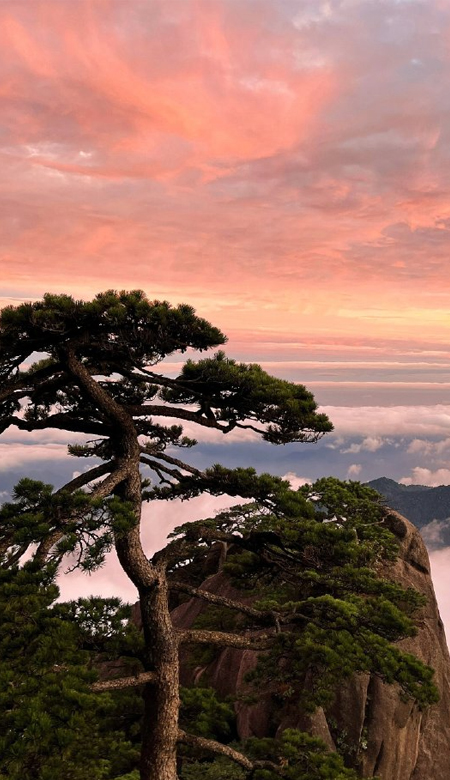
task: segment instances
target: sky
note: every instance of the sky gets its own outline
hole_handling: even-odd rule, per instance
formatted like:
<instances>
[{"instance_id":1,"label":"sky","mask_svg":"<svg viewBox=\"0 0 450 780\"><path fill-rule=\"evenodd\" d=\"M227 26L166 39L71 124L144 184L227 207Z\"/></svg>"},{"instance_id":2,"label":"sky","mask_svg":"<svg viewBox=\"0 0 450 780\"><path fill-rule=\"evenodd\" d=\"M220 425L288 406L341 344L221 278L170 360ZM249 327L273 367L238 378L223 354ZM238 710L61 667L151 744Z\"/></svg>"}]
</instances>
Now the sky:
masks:
<instances>
[{"instance_id":1,"label":"sky","mask_svg":"<svg viewBox=\"0 0 450 780\"><path fill-rule=\"evenodd\" d=\"M45 291L66 292L85 299L106 288L144 289L149 297L189 303L228 335L227 354L242 361L260 362L271 374L306 384L336 426L319 444L271 447L251 438L202 439L195 455L198 464L246 465L301 480L329 474L363 481L386 475L407 484L450 484L450 270L450 4L442 0L82 0L0 0L0 200L0 306L40 298ZM27 436L11 429L0 441L0 490L5 496L23 472L60 484L78 465L64 456L66 439L58 434ZM450 549L431 554L441 609L450 629ZM149 546L160 543L164 531L177 523L173 506L159 509L146 532ZM182 512L211 512L212 503L200 503ZM104 570L101 587L116 587ZM176 374L179 355L166 369Z\"/></svg>"}]
</instances>

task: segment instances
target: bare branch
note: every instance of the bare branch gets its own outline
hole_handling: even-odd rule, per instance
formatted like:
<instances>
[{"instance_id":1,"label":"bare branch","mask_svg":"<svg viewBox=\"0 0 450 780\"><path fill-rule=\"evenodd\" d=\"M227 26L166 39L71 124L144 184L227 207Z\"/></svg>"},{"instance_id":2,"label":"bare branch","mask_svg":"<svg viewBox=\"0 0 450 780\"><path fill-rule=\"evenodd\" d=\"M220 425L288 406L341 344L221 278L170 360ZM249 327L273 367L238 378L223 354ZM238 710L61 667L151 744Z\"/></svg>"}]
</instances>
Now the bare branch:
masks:
<instances>
[{"instance_id":1,"label":"bare branch","mask_svg":"<svg viewBox=\"0 0 450 780\"><path fill-rule=\"evenodd\" d=\"M191 380L185 377L172 379L141 367L134 367L142 373L135 373L131 371L124 370L122 367L118 367L117 370L130 379L144 380L148 377L153 384L165 387L169 387L177 389L181 388L188 388L191 395L196 396L200 399L202 399L203 395L201 391L196 390L192 385L198 381L196 380Z\"/></svg>"},{"instance_id":2,"label":"bare branch","mask_svg":"<svg viewBox=\"0 0 450 780\"><path fill-rule=\"evenodd\" d=\"M277 620L282 622L282 616L278 613L270 610L264 611L256 609L246 604L214 594L202 589L196 588L182 582L172 581L168 583L171 591L182 592L210 603L226 607L240 612L258 621L263 622L272 621L276 624Z\"/></svg>"},{"instance_id":3,"label":"bare branch","mask_svg":"<svg viewBox=\"0 0 450 780\"><path fill-rule=\"evenodd\" d=\"M133 676L119 678L97 682L93 683L90 687L93 692L101 692L113 690L118 690L130 687L134 687L150 683L156 683L158 678L155 672L149 671L139 673Z\"/></svg>"},{"instance_id":4,"label":"bare branch","mask_svg":"<svg viewBox=\"0 0 450 780\"><path fill-rule=\"evenodd\" d=\"M234 647L240 649L264 650L271 646L270 645L273 634L262 634L258 636L248 636L231 633L216 631L191 629L187 630L177 630L176 633L180 644L209 644L221 647Z\"/></svg>"},{"instance_id":5,"label":"bare branch","mask_svg":"<svg viewBox=\"0 0 450 780\"><path fill-rule=\"evenodd\" d=\"M93 377L91 373L88 369L77 357L73 348L61 350L61 358L66 364L72 375L78 379L81 389L101 410L109 419L119 425L121 429L135 437L136 433L133 420L122 405L117 402Z\"/></svg>"},{"instance_id":6,"label":"bare branch","mask_svg":"<svg viewBox=\"0 0 450 780\"><path fill-rule=\"evenodd\" d=\"M226 745L220 743L214 740L192 735L187 733L183 730L179 730L178 735L178 741L195 748L199 748L205 751L222 755L230 759L245 769L250 770L254 768L254 763L241 753Z\"/></svg>"},{"instance_id":7,"label":"bare branch","mask_svg":"<svg viewBox=\"0 0 450 780\"><path fill-rule=\"evenodd\" d=\"M12 415L2 420L1 430L6 430L6 428L12 425L17 426L20 430L31 431L52 428L74 432L87 433L97 435L108 436L112 430L105 424L93 421L73 417L69 414L65 413L56 413L43 419L33 420L26 420Z\"/></svg>"},{"instance_id":8,"label":"bare branch","mask_svg":"<svg viewBox=\"0 0 450 780\"><path fill-rule=\"evenodd\" d=\"M140 461L158 473L159 472L163 472L169 475L178 479L182 478L184 476L176 469L172 469L159 463L160 462L150 459L148 456L142 455L140 457Z\"/></svg>"},{"instance_id":9,"label":"bare branch","mask_svg":"<svg viewBox=\"0 0 450 780\"><path fill-rule=\"evenodd\" d=\"M21 557L25 554L29 546L28 542L16 547L18 548L14 551L11 551L4 562L2 562L2 567L7 568L15 566L19 562ZM7 550L9 545L10 544L6 543L1 546L0 551L0 555L3 555ZM7 538L11 539L13 535L12 534Z\"/></svg>"},{"instance_id":10,"label":"bare branch","mask_svg":"<svg viewBox=\"0 0 450 780\"><path fill-rule=\"evenodd\" d=\"M253 773L258 769L267 769L272 771L281 776L283 772L283 766L268 760L257 760L253 762L240 752L228 746L214 740L201 737L179 730L178 735L178 741L183 743L191 747L216 754L225 756L250 772L249 777L253 777Z\"/></svg>"},{"instance_id":11,"label":"bare branch","mask_svg":"<svg viewBox=\"0 0 450 780\"><path fill-rule=\"evenodd\" d=\"M124 409L133 417L148 416L159 416L182 419L195 423L202 426L218 430L225 434L229 432L235 427L235 423L232 422L226 425L222 425L214 419L206 418L208 417L199 416L196 412L171 406L159 405L124 405Z\"/></svg>"},{"instance_id":12,"label":"bare branch","mask_svg":"<svg viewBox=\"0 0 450 780\"><path fill-rule=\"evenodd\" d=\"M244 429L251 430L259 434L261 434L265 432L264 428L259 428L249 423L244 423L236 422L235 427L237 427L241 429Z\"/></svg>"},{"instance_id":13,"label":"bare branch","mask_svg":"<svg viewBox=\"0 0 450 780\"><path fill-rule=\"evenodd\" d=\"M126 369L121 366L117 366L117 371L131 380L146 381L152 384L167 387L173 387L178 388L180 384L179 380L169 378L144 368L135 366L135 371L131 371ZM136 370L141 373L135 373Z\"/></svg>"},{"instance_id":14,"label":"bare branch","mask_svg":"<svg viewBox=\"0 0 450 780\"><path fill-rule=\"evenodd\" d=\"M88 484L99 477L105 474L112 472L114 464L113 460L103 464L102 464L83 473L76 477L61 488L56 491L56 494L60 494L64 492L69 492L71 493L80 488Z\"/></svg>"},{"instance_id":15,"label":"bare branch","mask_svg":"<svg viewBox=\"0 0 450 780\"><path fill-rule=\"evenodd\" d=\"M158 452L155 457L186 471L191 474L195 476L202 476L202 472L198 469L189 465L178 459L163 453ZM147 454L144 446L141 450L143 454Z\"/></svg>"}]
</instances>

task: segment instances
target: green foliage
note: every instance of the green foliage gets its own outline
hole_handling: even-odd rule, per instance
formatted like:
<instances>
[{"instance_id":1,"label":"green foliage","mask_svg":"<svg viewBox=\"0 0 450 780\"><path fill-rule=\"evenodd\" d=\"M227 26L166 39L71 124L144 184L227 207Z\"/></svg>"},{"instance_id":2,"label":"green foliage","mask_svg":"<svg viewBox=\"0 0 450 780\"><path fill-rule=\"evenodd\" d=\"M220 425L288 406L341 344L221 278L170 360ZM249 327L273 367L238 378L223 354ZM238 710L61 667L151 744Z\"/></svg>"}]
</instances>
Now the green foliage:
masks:
<instances>
[{"instance_id":1,"label":"green foliage","mask_svg":"<svg viewBox=\"0 0 450 780\"><path fill-rule=\"evenodd\" d=\"M52 531L57 530L63 516L65 533L56 546L55 555L60 558L70 553L76 555L76 566L85 572L90 572L102 566L106 555L112 548L115 535L118 539L136 525L136 517L131 504L115 496L94 499L88 492L80 489L71 492L64 490L53 492L53 486L23 477L15 487L12 502L4 503L0 508L0 561L3 557L3 565L14 565L31 544L40 544Z\"/></svg>"},{"instance_id":2,"label":"green foliage","mask_svg":"<svg viewBox=\"0 0 450 780\"><path fill-rule=\"evenodd\" d=\"M242 506L220 514L214 519L184 526L174 532L175 540L184 539L186 560L199 545L211 545L215 539L227 539L230 548L224 568L234 586L252 591L255 607L277 617L281 629L273 637L270 649L261 655L258 665L249 677L255 685L270 685L271 693L282 700L295 700L308 709L331 702L337 685L355 673L364 672L375 674L388 683L397 685L404 696L413 698L421 708L438 700L432 670L392 643L417 633L413 614L425 603L421 594L379 577L379 563L393 557L398 548L395 538L386 523L388 512L375 492L355 482L343 483L329 477L295 492L298 503L287 499L289 492L282 483L272 482L272 511L266 506ZM209 629L214 627L214 609L208 607L201 616ZM286 505L298 513L286 515L283 510ZM245 627L252 628L251 619L247 617Z\"/></svg>"},{"instance_id":3,"label":"green foliage","mask_svg":"<svg viewBox=\"0 0 450 780\"><path fill-rule=\"evenodd\" d=\"M14 565L30 544L37 543L49 532L49 509L52 499L52 486L39 481L23 478L16 486L13 493L13 501L5 503L0 507L0 561Z\"/></svg>"},{"instance_id":4,"label":"green foliage","mask_svg":"<svg viewBox=\"0 0 450 780\"><path fill-rule=\"evenodd\" d=\"M3 565L14 565L31 544L39 544L60 525L61 517L64 517L66 533L57 546L57 553L61 556L68 553L77 553L79 567L88 572L103 564L105 553L110 550L113 542L112 531L116 522L119 528L131 523L131 515L127 503L112 499L95 499L82 489L71 492L62 490L53 493L53 485L23 477L16 486L13 493L13 501L5 503L0 507L0 559L3 558Z\"/></svg>"},{"instance_id":5,"label":"green foliage","mask_svg":"<svg viewBox=\"0 0 450 780\"><path fill-rule=\"evenodd\" d=\"M233 761L223 757L219 757L212 759L206 759L190 762L184 762L180 776L181 780L246 780L248 773Z\"/></svg>"},{"instance_id":6,"label":"green foliage","mask_svg":"<svg viewBox=\"0 0 450 780\"><path fill-rule=\"evenodd\" d=\"M179 349L183 351L190 347L201 350L224 343L226 339L219 330L195 315L193 308L184 304L174 307L165 301L149 301L143 291L137 290L130 292L110 290L99 294L90 302L78 301L67 295L46 294L42 301L3 308L0 317L0 352L5 368L11 368L19 363L20 357L36 352L47 352L52 358L57 359L58 348L74 340L82 345L87 357L101 356L105 359L112 354L118 362L125 360L125 365L148 365ZM31 367L30 374L47 366L43 363ZM92 333L96 334L95 342L91 337Z\"/></svg>"},{"instance_id":7,"label":"green foliage","mask_svg":"<svg viewBox=\"0 0 450 780\"><path fill-rule=\"evenodd\" d=\"M117 728L115 702L108 694L92 694L90 685L97 675L90 667L89 654L82 648L76 623L62 618L60 606L53 604L59 592L53 581L54 569L39 571L27 564L21 571L13 568L0 570L0 655L2 662L0 669L0 778L11 780L52 780L56 777L64 777L70 780L83 780L88 776L94 780L112 778L136 765L136 749Z\"/></svg>"},{"instance_id":8,"label":"green foliage","mask_svg":"<svg viewBox=\"0 0 450 780\"><path fill-rule=\"evenodd\" d=\"M29 496L25 506L20 496L1 511L0 552L11 566L32 546L59 536L56 553L60 558L73 553L78 567L89 572L102 565L115 540L124 539L138 520L137 508L117 499L123 487L115 485L97 501L88 493L100 492L98 478L105 484L124 461L124 436L139 438L140 454L135 440L136 468L139 460L150 469L155 486L150 490L143 484L142 499L190 498L204 492L249 497L270 505L289 498L286 483L269 475L257 475L253 469L226 469L218 465L201 472L171 455L171 448L188 449L196 444L193 438L185 436L178 418L228 432L237 426L255 428L263 438L275 443L315 440L333 427L324 414L318 414L313 396L303 387L269 376L258 365L237 364L220 352L209 360L189 361L176 379L153 372L152 367L173 352L202 351L223 344L226 339L220 331L196 315L192 307L148 300L143 291L105 291L90 301L78 301L67 295L46 294L41 301L3 309L0 315L0 376L3 380L0 401L0 433L14 424L27 432L52 428L86 434L90 440L67 445L72 456L99 459L101 464L89 469L55 493L42 483L23 485ZM176 424L160 425L150 415L175 418ZM117 413L129 422L117 437ZM45 357L23 369L37 352Z\"/></svg>"},{"instance_id":9,"label":"green foliage","mask_svg":"<svg viewBox=\"0 0 450 780\"><path fill-rule=\"evenodd\" d=\"M344 482L333 477L319 479L312 486L308 485L301 487L299 491L308 499L318 501L318 511L324 520L333 519L354 528L360 541L367 541L371 543L372 559L378 558L382 560L395 559L398 551L398 544L395 538L385 524L385 516L389 513L379 493L366 485L354 481Z\"/></svg>"},{"instance_id":10,"label":"green foliage","mask_svg":"<svg viewBox=\"0 0 450 780\"><path fill-rule=\"evenodd\" d=\"M177 387L165 389L163 396L166 401L173 403L195 403L200 397L208 408L217 410L218 419L226 421L243 420L252 420L269 424L263 438L275 444L282 444L291 441L307 441L316 438L319 431L323 433L332 430L332 426L326 415L316 415L317 405L312 394L304 387L270 376L257 364L239 364L235 361L226 357L225 353L219 351L214 357L195 362L189 360L184 364Z\"/></svg>"},{"instance_id":11,"label":"green foliage","mask_svg":"<svg viewBox=\"0 0 450 780\"><path fill-rule=\"evenodd\" d=\"M172 545L179 545L173 572L197 555L203 557L216 538L227 538L231 544L225 568L236 587L253 590L255 607L278 616L281 629L249 678L280 702L295 701L306 710L331 702L336 686L356 672L374 673L423 707L437 699L432 670L392 643L415 633L414 614L424 601L420 595L378 576L379 561L395 555L395 540L385 523L387 511L371 491L358 484L324 480L293 493L283 480L238 469L228 476L249 491L259 491L263 504L245 504L219 514L216 518L187 524L174 532ZM1 777L17 779L33 765L37 780L50 780L63 762L68 780L81 780L78 757L83 756L83 771L95 780L132 777L136 766L141 708L136 691L108 695L91 694L89 685L96 675L89 668L94 657L97 665L121 657L124 671L139 672L145 653L142 636L129 621L130 609L117 600L83 599L67 604L53 604L57 591L53 583L54 568L39 574L30 564L20 571L12 567L2 572L0 652L5 660L0 679L0 704L8 714L0 731ZM341 758L307 735L286 731L281 740L254 740L239 748L254 760L271 761L282 770L260 765L253 775L260 780L316 778L349 780L356 775L342 765ZM182 689L181 726L192 733L227 743L234 734L234 711L228 702L220 702L211 688ZM56 512L51 486L24 479L15 491L13 503L4 506L4 518L22 532L29 511L39 527L39 511ZM183 750L183 779L244 778L243 770L224 759L199 759L195 752ZM209 605L198 617L196 628L240 632L262 625L227 607ZM93 531L109 523L125 530L135 519L127 503L116 498L90 507ZM75 510L89 500L85 493L69 497ZM74 519L72 549L78 539Z\"/></svg>"},{"instance_id":12,"label":"green foliage","mask_svg":"<svg viewBox=\"0 0 450 780\"><path fill-rule=\"evenodd\" d=\"M139 661L144 657L144 640L141 632L131 618L131 608L129 604L124 604L119 598L104 598L92 596L68 602L55 604L53 610L62 620L70 622L76 629L80 646L104 660L114 660L120 657L139 670Z\"/></svg>"},{"instance_id":13,"label":"green foliage","mask_svg":"<svg viewBox=\"0 0 450 780\"><path fill-rule=\"evenodd\" d=\"M294 729L286 729L278 740L268 738L264 739L252 739L247 741L246 748L249 756L257 760L272 761L277 766L281 765L281 770L275 771L268 768L257 769L253 776L257 780L278 780L280 776L286 780L356 780L360 776L353 770L345 767L342 759L337 753L329 751L324 743L319 739Z\"/></svg>"},{"instance_id":14,"label":"green foliage","mask_svg":"<svg viewBox=\"0 0 450 780\"><path fill-rule=\"evenodd\" d=\"M233 731L235 716L234 707L228 702L219 701L216 693L212 688L196 687L189 688L181 687L180 692L181 700L180 723L182 728L198 736L226 742L230 739Z\"/></svg>"},{"instance_id":15,"label":"green foliage","mask_svg":"<svg viewBox=\"0 0 450 780\"><path fill-rule=\"evenodd\" d=\"M220 495L225 494L242 498L249 498L278 515L299 515L314 516L314 510L303 495L290 489L289 483L285 480L267 473L258 474L254 468L243 468L239 467L232 469L216 464L195 476L189 475L179 477L177 482L163 487L155 487L143 493L144 500L153 498L170 500L176 498L189 499L207 492L213 495ZM215 523L213 517L210 524ZM205 520L199 522L204 525Z\"/></svg>"},{"instance_id":16,"label":"green foliage","mask_svg":"<svg viewBox=\"0 0 450 780\"><path fill-rule=\"evenodd\" d=\"M360 776L352 769L345 767L343 760L337 753L330 751L322 741L298 730L286 729L279 739L265 738L261 739L251 738L241 745L232 745L256 763L260 762L261 766L256 766L251 775L255 780L315 780L357 780ZM248 772L223 756L183 763L181 780L246 780Z\"/></svg>"}]
</instances>

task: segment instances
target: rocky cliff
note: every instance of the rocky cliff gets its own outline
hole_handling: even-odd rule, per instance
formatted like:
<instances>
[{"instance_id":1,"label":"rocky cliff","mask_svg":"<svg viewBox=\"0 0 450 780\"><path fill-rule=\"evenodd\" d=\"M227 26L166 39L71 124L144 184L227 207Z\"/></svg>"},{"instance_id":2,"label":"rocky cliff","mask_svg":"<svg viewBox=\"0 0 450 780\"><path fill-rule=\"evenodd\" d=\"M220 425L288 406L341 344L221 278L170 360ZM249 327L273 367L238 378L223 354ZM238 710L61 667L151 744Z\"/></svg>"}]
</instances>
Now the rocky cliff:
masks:
<instances>
[{"instance_id":1,"label":"rocky cliff","mask_svg":"<svg viewBox=\"0 0 450 780\"><path fill-rule=\"evenodd\" d=\"M332 748L338 747L347 757L349 764L358 767L362 775L369 777L377 776L383 780L447 780L450 776L450 659L432 585L427 551L419 533L413 525L399 514L393 514L388 523L400 542L400 557L386 568L385 575L407 587L414 587L427 597L427 605L422 609L418 636L401 642L402 648L413 653L436 670L436 681L441 697L439 703L422 712L410 702L403 702L394 688L383 684L378 678L362 674L338 690L334 704L326 712L320 709L311 717L291 705L280 708L272 699L270 692L261 691L255 704L238 703L237 708L237 723L240 737L272 735L289 727L304 729L322 738ZM246 690L245 675L256 663L256 653L227 648L207 666L192 667L185 663L183 671L184 684L196 682L213 685L221 695L235 694ZM172 610L174 624L181 628L189 628L204 607L199 600L192 599ZM223 573L219 572L208 576L202 587L212 592L235 598L243 596L234 590Z\"/></svg>"}]
</instances>

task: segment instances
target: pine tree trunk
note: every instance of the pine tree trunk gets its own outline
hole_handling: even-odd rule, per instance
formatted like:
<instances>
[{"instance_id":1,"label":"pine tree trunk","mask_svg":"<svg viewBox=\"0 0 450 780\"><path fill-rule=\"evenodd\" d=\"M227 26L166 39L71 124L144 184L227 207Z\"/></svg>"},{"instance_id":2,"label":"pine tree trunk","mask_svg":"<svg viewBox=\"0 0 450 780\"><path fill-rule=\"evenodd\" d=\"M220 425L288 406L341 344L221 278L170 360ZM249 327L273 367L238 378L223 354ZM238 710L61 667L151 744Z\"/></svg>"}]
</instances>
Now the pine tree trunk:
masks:
<instances>
[{"instance_id":1,"label":"pine tree trunk","mask_svg":"<svg viewBox=\"0 0 450 780\"><path fill-rule=\"evenodd\" d=\"M178 643L169 612L169 593L164 563L160 568L151 564L143 551L140 538L141 494L141 481L139 469L139 445L132 420L133 431L128 431L122 436L120 458L135 465L127 479L118 486L115 493L134 506L136 525L124 536L116 537L116 549L121 565L138 589L147 657L147 669L156 672L157 682L146 685L144 689L144 714L142 726L142 740L140 770L140 780L177 780L177 753L179 702L179 666Z\"/></svg>"},{"instance_id":2,"label":"pine tree trunk","mask_svg":"<svg viewBox=\"0 0 450 780\"><path fill-rule=\"evenodd\" d=\"M166 575L162 573L153 587L143 589L140 593L140 599L144 633L146 645L150 652L150 662L158 677L158 683L147 685L144 692L144 714L142 732L142 745L140 775L141 780L177 780L177 750L179 703L179 668L178 645L172 625L168 608L168 593Z\"/></svg>"}]
</instances>

